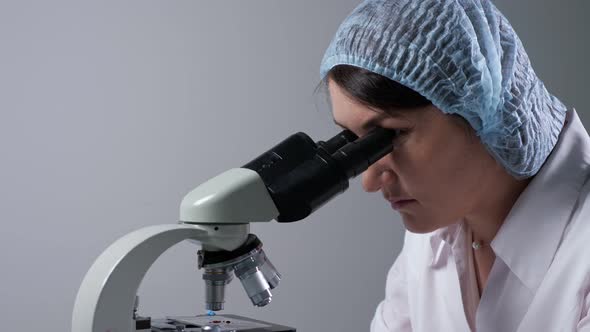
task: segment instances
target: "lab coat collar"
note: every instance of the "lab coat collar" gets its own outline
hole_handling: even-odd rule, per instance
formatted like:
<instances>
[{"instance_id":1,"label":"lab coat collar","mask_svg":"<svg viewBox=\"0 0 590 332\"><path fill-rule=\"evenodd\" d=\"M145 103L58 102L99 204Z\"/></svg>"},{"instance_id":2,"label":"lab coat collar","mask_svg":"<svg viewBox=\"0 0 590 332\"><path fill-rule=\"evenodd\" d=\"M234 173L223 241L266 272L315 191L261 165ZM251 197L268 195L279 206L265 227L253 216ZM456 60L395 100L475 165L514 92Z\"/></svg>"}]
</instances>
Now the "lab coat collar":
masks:
<instances>
[{"instance_id":1,"label":"lab coat collar","mask_svg":"<svg viewBox=\"0 0 590 332\"><path fill-rule=\"evenodd\" d=\"M431 233L430 242L432 250L432 256L431 267L436 268L444 265L450 253L451 248L455 247L461 237L461 232L463 232L464 226L463 221L458 221L458 222L443 228L437 230Z\"/></svg>"},{"instance_id":2,"label":"lab coat collar","mask_svg":"<svg viewBox=\"0 0 590 332\"><path fill-rule=\"evenodd\" d=\"M570 110L567 115L566 122L554 149L543 166L517 200L491 244L497 258L501 259L516 276L532 291L536 291L550 266L579 195L581 189L587 177L590 161L590 139L575 110Z\"/></svg>"},{"instance_id":3,"label":"lab coat collar","mask_svg":"<svg viewBox=\"0 0 590 332\"><path fill-rule=\"evenodd\" d=\"M547 270L554 256L587 174L590 163L590 139L574 109L567 113L566 121L557 144L546 162L517 200L491 245L497 257L502 260L515 275L532 291L537 289ZM431 266L435 268L442 265L449 255L448 250L458 245L457 241L463 239L464 223L460 221L454 224L431 233L430 242L432 249L432 259Z\"/></svg>"}]
</instances>

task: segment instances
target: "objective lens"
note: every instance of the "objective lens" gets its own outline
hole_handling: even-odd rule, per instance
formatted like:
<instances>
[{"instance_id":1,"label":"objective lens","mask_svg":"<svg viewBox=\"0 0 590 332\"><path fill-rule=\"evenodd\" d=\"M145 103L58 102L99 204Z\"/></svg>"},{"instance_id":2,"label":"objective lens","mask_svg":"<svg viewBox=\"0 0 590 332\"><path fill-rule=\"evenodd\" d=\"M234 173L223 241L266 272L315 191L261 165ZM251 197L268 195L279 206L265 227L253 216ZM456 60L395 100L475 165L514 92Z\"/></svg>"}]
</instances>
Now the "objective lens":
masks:
<instances>
[{"instance_id":1,"label":"objective lens","mask_svg":"<svg viewBox=\"0 0 590 332\"><path fill-rule=\"evenodd\" d=\"M270 290L276 287L280 280L280 275L276 270L272 264L267 258L263 250L259 247L251 256L235 265L234 270L236 275L240 280L247 294L255 306L264 306L270 303L272 299L272 294Z\"/></svg>"},{"instance_id":2,"label":"objective lens","mask_svg":"<svg viewBox=\"0 0 590 332\"><path fill-rule=\"evenodd\" d=\"M263 261L259 268L270 286L271 290L277 287L281 279L281 276L274 266L266 256L262 249L260 253L260 259Z\"/></svg>"},{"instance_id":3,"label":"objective lens","mask_svg":"<svg viewBox=\"0 0 590 332\"><path fill-rule=\"evenodd\" d=\"M259 306L265 306L271 302L272 295L270 291L270 286L264 277L264 275L256 267L254 269L244 272L239 275L240 280L247 294L251 300L254 305Z\"/></svg>"},{"instance_id":4,"label":"objective lens","mask_svg":"<svg viewBox=\"0 0 590 332\"><path fill-rule=\"evenodd\" d=\"M225 268L220 268L216 269L206 269L202 276L205 281L206 310L219 311L224 309L225 295L225 287L232 281L231 269Z\"/></svg>"}]
</instances>

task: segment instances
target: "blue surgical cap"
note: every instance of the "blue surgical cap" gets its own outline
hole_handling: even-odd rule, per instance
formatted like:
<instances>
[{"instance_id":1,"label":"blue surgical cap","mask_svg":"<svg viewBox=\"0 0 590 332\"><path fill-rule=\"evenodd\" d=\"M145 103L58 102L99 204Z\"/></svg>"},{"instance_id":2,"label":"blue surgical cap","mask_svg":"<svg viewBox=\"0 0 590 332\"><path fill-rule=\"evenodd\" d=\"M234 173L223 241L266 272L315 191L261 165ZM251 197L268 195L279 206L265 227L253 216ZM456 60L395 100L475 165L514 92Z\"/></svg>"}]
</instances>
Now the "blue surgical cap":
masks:
<instances>
[{"instance_id":1,"label":"blue surgical cap","mask_svg":"<svg viewBox=\"0 0 590 332\"><path fill-rule=\"evenodd\" d=\"M340 26L326 52L321 65L321 76L324 80L330 69L337 65L345 64L363 68L398 82L416 91L428 99L444 113L460 115L468 121L493 157L514 177L518 179L531 177L538 172L555 145L565 120L566 106L549 93L540 79L536 76L521 42L508 21L490 1L482 0L369 0L361 3Z\"/></svg>"}]
</instances>

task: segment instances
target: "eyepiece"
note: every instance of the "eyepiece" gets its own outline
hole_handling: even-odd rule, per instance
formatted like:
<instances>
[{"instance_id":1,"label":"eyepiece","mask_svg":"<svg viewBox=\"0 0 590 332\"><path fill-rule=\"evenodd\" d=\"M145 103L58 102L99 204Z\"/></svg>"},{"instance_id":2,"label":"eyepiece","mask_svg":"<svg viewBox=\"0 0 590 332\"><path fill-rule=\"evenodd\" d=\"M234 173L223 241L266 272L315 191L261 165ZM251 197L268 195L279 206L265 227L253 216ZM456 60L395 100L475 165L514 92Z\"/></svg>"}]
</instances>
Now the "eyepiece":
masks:
<instances>
[{"instance_id":1,"label":"eyepiece","mask_svg":"<svg viewBox=\"0 0 590 332\"><path fill-rule=\"evenodd\" d=\"M344 130L339 133L327 141L318 141L317 146L322 149L326 152L331 155L332 154L349 143L354 141L359 138L352 131L348 130Z\"/></svg>"},{"instance_id":2,"label":"eyepiece","mask_svg":"<svg viewBox=\"0 0 590 332\"><path fill-rule=\"evenodd\" d=\"M393 139L398 135L398 131L394 130L389 130L381 128L376 128L366 135L359 139L346 145L332 154L333 159L336 160L340 167L346 174L347 178L352 178L363 172L372 164L392 151L393 145Z\"/></svg>"}]
</instances>

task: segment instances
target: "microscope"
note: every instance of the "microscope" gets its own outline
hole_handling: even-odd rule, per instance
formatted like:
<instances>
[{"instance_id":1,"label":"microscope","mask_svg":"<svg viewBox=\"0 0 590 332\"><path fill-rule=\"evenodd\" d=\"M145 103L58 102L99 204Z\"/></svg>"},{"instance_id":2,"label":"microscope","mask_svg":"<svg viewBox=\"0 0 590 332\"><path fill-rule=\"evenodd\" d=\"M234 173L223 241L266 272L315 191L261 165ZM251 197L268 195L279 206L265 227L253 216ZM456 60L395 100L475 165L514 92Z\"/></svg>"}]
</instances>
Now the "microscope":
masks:
<instances>
[{"instance_id":1,"label":"microscope","mask_svg":"<svg viewBox=\"0 0 590 332\"><path fill-rule=\"evenodd\" d=\"M272 298L271 290L278 286L281 276L262 249L262 241L249 232L249 223L275 220L280 223L294 222L303 219L348 188L350 179L365 171L369 166L392 151L398 131L377 128L360 138L346 129L326 141L314 142L309 136L301 132L292 135L242 167L231 169L201 184L184 197L180 206L180 218L178 223L145 227L124 236L112 244L98 257L85 276L77 294L72 317L72 332L132 332L139 331L162 332L166 331L185 332L215 331L220 332L288 332L296 329L235 315L223 315L215 313L224 309L225 288L235 276L241 283L252 304L259 307L269 304ZM202 248L197 252L198 268L202 269L205 286L205 308L210 314L193 316L169 316L158 320L137 315L138 300L136 294L145 273L160 255L172 246L184 240L194 242Z\"/></svg>"}]
</instances>

